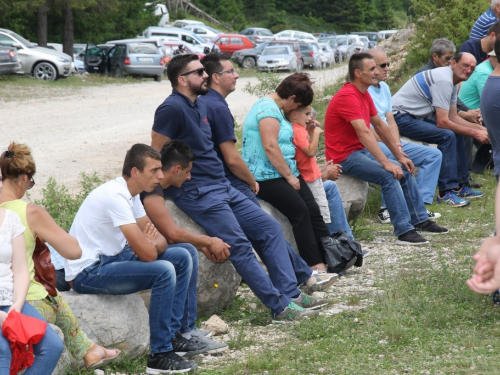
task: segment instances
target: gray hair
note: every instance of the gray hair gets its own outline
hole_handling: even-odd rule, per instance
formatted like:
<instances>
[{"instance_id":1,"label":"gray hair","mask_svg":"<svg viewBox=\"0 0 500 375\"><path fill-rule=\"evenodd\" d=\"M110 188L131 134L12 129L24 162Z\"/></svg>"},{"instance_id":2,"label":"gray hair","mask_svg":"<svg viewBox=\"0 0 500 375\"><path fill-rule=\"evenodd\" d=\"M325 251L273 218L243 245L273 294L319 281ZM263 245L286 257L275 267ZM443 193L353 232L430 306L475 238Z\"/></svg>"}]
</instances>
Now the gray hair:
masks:
<instances>
[{"instance_id":1,"label":"gray hair","mask_svg":"<svg viewBox=\"0 0 500 375\"><path fill-rule=\"evenodd\" d=\"M456 48L454 44L449 40L445 38L439 38L434 40L430 49L430 56L432 60L432 54L436 53L438 57L439 57L443 56L446 52L451 51L454 55L456 51ZM495 1L500 1L500 0L492 0Z\"/></svg>"},{"instance_id":2,"label":"gray hair","mask_svg":"<svg viewBox=\"0 0 500 375\"><path fill-rule=\"evenodd\" d=\"M500 4L500 0L492 0L491 3L491 9L494 9L496 4Z\"/></svg>"}]
</instances>

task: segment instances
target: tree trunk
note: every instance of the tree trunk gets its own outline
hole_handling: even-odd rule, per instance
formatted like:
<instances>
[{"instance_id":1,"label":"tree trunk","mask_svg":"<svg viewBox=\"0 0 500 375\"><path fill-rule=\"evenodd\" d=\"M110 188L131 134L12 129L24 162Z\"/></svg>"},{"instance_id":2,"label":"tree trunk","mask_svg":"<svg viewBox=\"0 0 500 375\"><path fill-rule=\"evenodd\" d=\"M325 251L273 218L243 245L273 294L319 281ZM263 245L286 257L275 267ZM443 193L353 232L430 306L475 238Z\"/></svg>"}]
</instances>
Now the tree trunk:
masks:
<instances>
[{"instance_id":1,"label":"tree trunk","mask_svg":"<svg viewBox=\"0 0 500 375\"><path fill-rule=\"evenodd\" d=\"M63 9L62 13L63 19L63 52L73 57L73 14L71 6L71 0L66 0L63 4Z\"/></svg>"},{"instance_id":2,"label":"tree trunk","mask_svg":"<svg viewBox=\"0 0 500 375\"><path fill-rule=\"evenodd\" d=\"M39 46L47 47L47 41L48 43L47 36L47 7L46 2L42 3L38 9L38 14L37 37L37 42Z\"/></svg>"}]
</instances>

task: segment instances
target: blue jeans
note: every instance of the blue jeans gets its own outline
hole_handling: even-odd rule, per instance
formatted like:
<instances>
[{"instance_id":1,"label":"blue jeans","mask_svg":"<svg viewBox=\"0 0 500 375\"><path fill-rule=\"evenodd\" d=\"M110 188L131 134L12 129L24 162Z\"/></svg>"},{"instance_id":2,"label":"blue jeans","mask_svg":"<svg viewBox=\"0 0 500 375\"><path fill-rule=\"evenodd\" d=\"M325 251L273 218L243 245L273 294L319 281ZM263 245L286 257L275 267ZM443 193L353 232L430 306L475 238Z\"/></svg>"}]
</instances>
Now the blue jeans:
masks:
<instances>
[{"instance_id":1,"label":"blue jeans","mask_svg":"<svg viewBox=\"0 0 500 375\"><path fill-rule=\"evenodd\" d=\"M341 230L345 231L352 239L354 239L353 235L347 220L339 191L337 185L334 181L328 180L323 182L323 184L328 202L330 213L331 223L326 224L330 233L335 233Z\"/></svg>"},{"instance_id":2,"label":"blue jeans","mask_svg":"<svg viewBox=\"0 0 500 375\"><path fill-rule=\"evenodd\" d=\"M498 128L494 126L489 126L485 122L485 127L486 127L491 144L492 148L493 159L494 167L494 175L498 182L500 171L500 132Z\"/></svg>"},{"instance_id":3,"label":"blue jeans","mask_svg":"<svg viewBox=\"0 0 500 375\"><path fill-rule=\"evenodd\" d=\"M440 150L436 148L418 144L402 142L403 150L408 156L416 167L418 167L418 174L416 178L417 185L425 204L432 204L433 202L442 162L442 154ZM387 146L383 142L378 142L381 149L388 158L396 161L396 159ZM386 207L384 197L382 194L382 207Z\"/></svg>"},{"instance_id":4,"label":"blue jeans","mask_svg":"<svg viewBox=\"0 0 500 375\"><path fill-rule=\"evenodd\" d=\"M459 183L468 183L469 179L469 174L467 164L467 160L464 137L455 133L448 129L444 129L437 127L435 120L431 119L420 120L405 113L396 113L394 117L399 129L400 134L411 139L429 143L437 144L438 148L442 154L442 160L438 183L440 192L459 188Z\"/></svg>"},{"instance_id":5,"label":"blue jeans","mask_svg":"<svg viewBox=\"0 0 500 375\"><path fill-rule=\"evenodd\" d=\"M101 294L122 295L135 293L139 291L151 289L151 296L149 314L150 336L150 350L153 354L172 350L171 341L175 328L181 328L189 283L192 272L192 263L190 253L184 248L171 246L163 253L158 255L157 260L152 262L144 262L134 255L131 248L126 246L122 252L115 256L100 255L100 260L81 271L73 282L73 291L84 294Z\"/></svg>"},{"instance_id":6,"label":"blue jeans","mask_svg":"<svg viewBox=\"0 0 500 375\"><path fill-rule=\"evenodd\" d=\"M400 181L394 178L393 174L386 171L378 161L365 149L352 152L341 164L344 173L365 181L381 185L382 192L387 199L387 208L389 212L394 229L395 236L399 236L413 229L414 225L422 223L428 220L428 216L426 208L418 189L415 179L410 173L403 169L403 176ZM397 165L401 165L393 160L390 161Z\"/></svg>"},{"instance_id":7,"label":"blue jeans","mask_svg":"<svg viewBox=\"0 0 500 375\"><path fill-rule=\"evenodd\" d=\"M63 351L64 345L56 332L47 324L46 334L38 344L33 345L35 360L31 367L27 368L25 372L26 375L45 374L51 374L55 368ZM9 341L0 333L0 375L9 375L12 356ZM35 308L28 303L26 301L21 312L25 315L36 318L40 320L45 321ZM0 306L0 311L8 312L10 306Z\"/></svg>"},{"instance_id":8,"label":"blue jeans","mask_svg":"<svg viewBox=\"0 0 500 375\"><path fill-rule=\"evenodd\" d=\"M293 248L287 240L287 249L295 274L298 284L302 284L306 282L310 278L312 274L312 270L307 264ZM241 180L236 178L231 178L233 179L229 179L231 185L242 193L253 202L260 208L260 205L256 196L251 190L246 183ZM260 257L262 258L262 251L260 248L259 243L254 243L249 239L253 247Z\"/></svg>"},{"instance_id":9,"label":"blue jeans","mask_svg":"<svg viewBox=\"0 0 500 375\"><path fill-rule=\"evenodd\" d=\"M279 223L226 181L220 184L204 186L183 192L175 201L176 205L197 223L204 228L208 235L220 238L231 246L229 259L235 268L256 295L274 314L278 314L286 308L290 302L290 298L298 296L297 281L289 256L286 243ZM258 262L252 250L252 245L248 239L258 245L262 254L261 258L269 272L269 277Z\"/></svg>"}]
</instances>

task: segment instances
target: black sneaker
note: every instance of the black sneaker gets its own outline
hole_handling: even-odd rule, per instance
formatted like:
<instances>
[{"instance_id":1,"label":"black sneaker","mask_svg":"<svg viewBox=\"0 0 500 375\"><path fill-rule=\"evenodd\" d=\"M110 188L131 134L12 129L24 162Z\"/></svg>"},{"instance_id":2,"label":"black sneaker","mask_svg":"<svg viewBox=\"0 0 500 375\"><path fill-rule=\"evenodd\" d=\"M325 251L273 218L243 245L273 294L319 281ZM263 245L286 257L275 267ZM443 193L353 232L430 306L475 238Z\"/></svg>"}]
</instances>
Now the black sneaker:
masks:
<instances>
[{"instance_id":1,"label":"black sneaker","mask_svg":"<svg viewBox=\"0 0 500 375\"><path fill-rule=\"evenodd\" d=\"M147 363L146 374L171 374L186 373L194 371L197 367L196 362L192 361L187 361L183 359L173 351L155 354L150 354L147 359Z\"/></svg>"},{"instance_id":2,"label":"black sneaker","mask_svg":"<svg viewBox=\"0 0 500 375\"><path fill-rule=\"evenodd\" d=\"M415 229L414 229L399 236L397 241L396 244L401 245L420 245L428 243L428 240L427 240L420 235Z\"/></svg>"},{"instance_id":3,"label":"black sneaker","mask_svg":"<svg viewBox=\"0 0 500 375\"><path fill-rule=\"evenodd\" d=\"M448 229L440 226L438 225L434 222L430 220L425 221L425 222L415 225L415 229L419 232L424 232L428 234L443 234L448 233Z\"/></svg>"},{"instance_id":4,"label":"black sneaker","mask_svg":"<svg viewBox=\"0 0 500 375\"><path fill-rule=\"evenodd\" d=\"M378 215L378 219L381 224L387 224L391 223L390 215L387 208L381 208L379 211Z\"/></svg>"},{"instance_id":5,"label":"black sneaker","mask_svg":"<svg viewBox=\"0 0 500 375\"><path fill-rule=\"evenodd\" d=\"M173 351L177 353L181 357L185 355L195 355L203 352L207 345L206 343L199 341L194 338L188 339L184 338L179 330L175 334L175 338L171 339L171 343L173 347Z\"/></svg>"}]
</instances>

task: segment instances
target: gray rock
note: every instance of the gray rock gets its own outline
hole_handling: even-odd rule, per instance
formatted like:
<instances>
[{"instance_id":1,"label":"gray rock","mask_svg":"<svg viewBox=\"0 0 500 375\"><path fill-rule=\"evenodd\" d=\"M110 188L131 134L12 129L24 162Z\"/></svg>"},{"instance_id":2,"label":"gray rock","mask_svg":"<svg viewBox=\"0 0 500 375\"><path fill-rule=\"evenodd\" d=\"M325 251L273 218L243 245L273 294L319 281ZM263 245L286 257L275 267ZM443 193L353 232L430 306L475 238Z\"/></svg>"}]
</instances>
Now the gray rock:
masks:
<instances>
[{"instance_id":1,"label":"gray rock","mask_svg":"<svg viewBox=\"0 0 500 375\"><path fill-rule=\"evenodd\" d=\"M141 297L135 294L118 296L108 295L90 295L80 294L72 291L61 293L77 319L81 328L90 339L102 346L109 348L119 348L128 359L133 359L146 353L149 346L149 316ZM83 359L77 363L72 358L72 368L83 366Z\"/></svg>"},{"instance_id":2,"label":"gray rock","mask_svg":"<svg viewBox=\"0 0 500 375\"><path fill-rule=\"evenodd\" d=\"M368 183L366 182L350 176L342 174L336 182L340 192L344 208L349 222L356 219L363 211L366 204L368 189Z\"/></svg>"},{"instance_id":3,"label":"gray rock","mask_svg":"<svg viewBox=\"0 0 500 375\"><path fill-rule=\"evenodd\" d=\"M65 346L62 353L62 354L54 371L53 371L52 375L65 375L71 363L71 356ZM63 333L60 328L53 324L50 324L50 325L58 335L63 343L64 341L64 337Z\"/></svg>"},{"instance_id":4,"label":"gray rock","mask_svg":"<svg viewBox=\"0 0 500 375\"><path fill-rule=\"evenodd\" d=\"M294 250L298 251L294 236L292 227L287 218L277 209L269 203L263 200L259 200L260 205L262 209L273 217L278 221L282 228L285 239L293 246Z\"/></svg>"}]
</instances>

